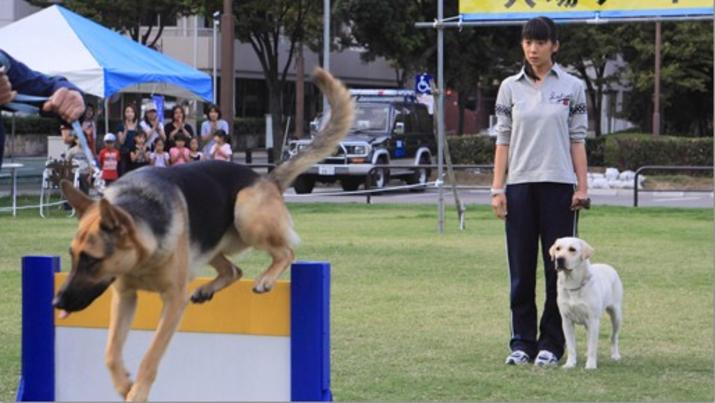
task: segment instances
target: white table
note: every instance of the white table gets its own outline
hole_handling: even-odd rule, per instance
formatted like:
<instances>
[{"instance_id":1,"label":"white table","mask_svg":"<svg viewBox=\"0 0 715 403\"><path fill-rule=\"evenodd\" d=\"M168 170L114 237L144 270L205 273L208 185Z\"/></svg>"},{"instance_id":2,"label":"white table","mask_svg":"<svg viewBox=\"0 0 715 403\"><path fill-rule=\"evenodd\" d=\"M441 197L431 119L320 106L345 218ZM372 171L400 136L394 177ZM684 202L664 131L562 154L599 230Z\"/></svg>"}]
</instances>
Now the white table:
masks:
<instances>
[{"instance_id":1,"label":"white table","mask_svg":"<svg viewBox=\"0 0 715 403\"><path fill-rule=\"evenodd\" d=\"M1 170L9 169L11 172L11 188L12 206L12 210L13 216L16 216L17 204L16 200L17 196L17 181L16 183L17 175L17 169L25 166L20 163L3 163L0 169Z\"/></svg>"}]
</instances>

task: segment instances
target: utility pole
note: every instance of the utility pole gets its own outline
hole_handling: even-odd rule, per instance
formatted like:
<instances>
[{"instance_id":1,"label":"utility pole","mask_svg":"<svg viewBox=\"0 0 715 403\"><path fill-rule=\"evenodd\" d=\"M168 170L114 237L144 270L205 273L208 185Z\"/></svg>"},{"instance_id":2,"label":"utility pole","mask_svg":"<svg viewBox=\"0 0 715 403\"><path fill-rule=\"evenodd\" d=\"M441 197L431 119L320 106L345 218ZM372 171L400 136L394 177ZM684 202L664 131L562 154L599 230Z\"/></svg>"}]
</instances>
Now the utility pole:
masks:
<instances>
[{"instance_id":1,"label":"utility pole","mask_svg":"<svg viewBox=\"0 0 715 403\"><path fill-rule=\"evenodd\" d=\"M294 138L303 138L304 112L304 103L305 99L304 94L304 68L303 45L302 41L298 44L296 60L296 101Z\"/></svg>"},{"instance_id":2,"label":"utility pole","mask_svg":"<svg viewBox=\"0 0 715 403\"><path fill-rule=\"evenodd\" d=\"M323 5L324 24L323 27L323 69L330 72L330 23L331 11L330 0L324 0ZM329 108L327 98L324 94L323 99L323 115L327 112Z\"/></svg>"},{"instance_id":3,"label":"utility pole","mask_svg":"<svg viewBox=\"0 0 715 403\"><path fill-rule=\"evenodd\" d=\"M234 102L234 87L235 83L234 52L235 25L231 0L223 0L223 13L221 17L221 80L220 107L222 114L222 118L227 121L229 127L229 131L233 132L233 124L235 113Z\"/></svg>"},{"instance_id":4,"label":"utility pole","mask_svg":"<svg viewBox=\"0 0 715 403\"><path fill-rule=\"evenodd\" d=\"M660 86L661 76L661 21L656 21L655 42L655 74L653 107L652 128L652 134L657 137L661 132L660 124L661 122L660 109L661 88Z\"/></svg>"}]
</instances>

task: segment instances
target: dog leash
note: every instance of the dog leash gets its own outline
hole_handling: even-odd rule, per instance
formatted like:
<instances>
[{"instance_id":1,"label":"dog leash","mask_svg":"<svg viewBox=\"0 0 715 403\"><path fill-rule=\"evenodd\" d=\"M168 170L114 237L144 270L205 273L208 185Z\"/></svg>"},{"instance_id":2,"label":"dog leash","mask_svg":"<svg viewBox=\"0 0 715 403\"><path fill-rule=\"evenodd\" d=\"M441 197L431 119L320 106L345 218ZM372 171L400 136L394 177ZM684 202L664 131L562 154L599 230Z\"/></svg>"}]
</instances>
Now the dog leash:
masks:
<instances>
[{"instance_id":1,"label":"dog leash","mask_svg":"<svg viewBox=\"0 0 715 403\"><path fill-rule=\"evenodd\" d=\"M591 205L591 201L590 197L585 199L579 199L577 203L574 207L579 207L579 206L586 210L590 209ZM575 212L575 232L574 236L578 236L579 234L578 227L580 216L580 210L582 209L576 209Z\"/></svg>"}]
</instances>

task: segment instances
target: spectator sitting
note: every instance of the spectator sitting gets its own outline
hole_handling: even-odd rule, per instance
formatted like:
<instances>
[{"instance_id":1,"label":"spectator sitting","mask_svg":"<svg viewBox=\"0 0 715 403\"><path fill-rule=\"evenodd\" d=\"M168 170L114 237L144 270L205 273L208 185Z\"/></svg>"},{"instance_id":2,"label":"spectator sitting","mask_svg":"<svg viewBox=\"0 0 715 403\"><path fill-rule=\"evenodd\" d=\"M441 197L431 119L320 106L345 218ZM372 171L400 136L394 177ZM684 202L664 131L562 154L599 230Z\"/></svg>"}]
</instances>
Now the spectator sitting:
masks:
<instances>
[{"instance_id":1,"label":"spectator sitting","mask_svg":"<svg viewBox=\"0 0 715 403\"><path fill-rule=\"evenodd\" d=\"M99 154L99 165L102 171L102 178L108 186L119 177L118 169L120 158L120 151L115 147L116 137L113 133L107 133L104 137L104 147Z\"/></svg>"},{"instance_id":2,"label":"spectator sitting","mask_svg":"<svg viewBox=\"0 0 715 403\"><path fill-rule=\"evenodd\" d=\"M187 163L190 161L190 150L186 146L187 137L182 134L184 133L179 133L175 138L175 146L170 148L169 152L171 165L179 165Z\"/></svg>"},{"instance_id":3,"label":"spectator sitting","mask_svg":"<svg viewBox=\"0 0 715 403\"><path fill-rule=\"evenodd\" d=\"M165 151L165 141L162 139L158 139L155 144L155 150L150 153L150 164L156 167L168 167L170 159L169 153Z\"/></svg>"},{"instance_id":4,"label":"spectator sitting","mask_svg":"<svg viewBox=\"0 0 715 403\"><path fill-rule=\"evenodd\" d=\"M88 103L85 110L84 114L82 118L82 123L81 127L86 137L89 148L93 155L97 154L95 138L96 140L96 129L95 114L95 110L94 105Z\"/></svg>"},{"instance_id":5,"label":"spectator sitting","mask_svg":"<svg viewBox=\"0 0 715 403\"><path fill-rule=\"evenodd\" d=\"M189 145L190 153L189 155L190 161L199 161L204 159L204 155L203 152L199 151L199 139L196 137L194 137L190 140Z\"/></svg>"},{"instance_id":6,"label":"spectator sitting","mask_svg":"<svg viewBox=\"0 0 715 403\"><path fill-rule=\"evenodd\" d=\"M218 130L222 130L227 134L229 131L228 123L222 119L222 115L218 106L214 104L208 106L207 115L208 120L204 121L201 126L201 141L205 143L203 149L203 153L206 157L210 156L212 147L215 143L213 139L214 133Z\"/></svg>"},{"instance_id":7,"label":"spectator sitting","mask_svg":"<svg viewBox=\"0 0 715 403\"><path fill-rule=\"evenodd\" d=\"M232 158L232 150L230 145L228 142L228 136L225 131L221 130L217 130L214 134L214 138L215 144L211 148L210 152L211 158L217 160L230 161Z\"/></svg>"},{"instance_id":8,"label":"spectator sitting","mask_svg":"<svg viewBox=\"0 0 715 403\"><path fill-rule=\"evenodd\" d=\"M149 164L150 159L150 155L148 147L146 144L146 135L143 131L136 134L133 140L135 145L133 149L130 154L131 162L131 169L136 169Z\"/></svg>"},{"instance_id":9,"label":"spectator sitting","mask_svg":"<svg viewBox=\"0 0 715 403\"><path fill-rule=\"evenodd\" d=\"M89 194L90 176L90 169L89 160L80 146L78 138L72 131L70 126L66 124L63 124L59 127L64 141L69 147L67 151L64 155L65 160L71 161L79 172L79 189L86 194Z\"/></svg>"},{"instance_id":10,"label":"spectator sitting","mask_svg":"<svg viewBox=\"0 0 715 403\"><path fill-rule=\"evenodd\" d=\"M174 147L178 135L182 135L189 139L194 136L194 131L191 125L187 124L185 112L182 106L177 105L172 108L172 122L166 125L165 130L168 137L167 144L170 149ZM188 141L187 139L184 144L187 145Z\"/></svg>"}]
</instances>

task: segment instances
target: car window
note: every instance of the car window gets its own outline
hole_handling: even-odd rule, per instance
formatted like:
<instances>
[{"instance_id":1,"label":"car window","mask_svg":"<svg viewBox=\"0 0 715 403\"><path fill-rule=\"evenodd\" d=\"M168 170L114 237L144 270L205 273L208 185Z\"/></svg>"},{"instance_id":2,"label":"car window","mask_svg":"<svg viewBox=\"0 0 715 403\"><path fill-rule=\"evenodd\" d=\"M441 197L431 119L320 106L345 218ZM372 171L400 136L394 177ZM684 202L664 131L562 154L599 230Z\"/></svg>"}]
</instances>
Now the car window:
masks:
<instances>
[{"instance_id":1,"label":"car window","mask_svg":"<svg viewBox=\"0 0 715 403\"><path fill-rule=\"evenodd\" d=\"M381 104L363 104L359 103L356 105L355 118L351 131L385 131L387 128L389 113L389 105Z\"/></svg>"}]
</instances>

